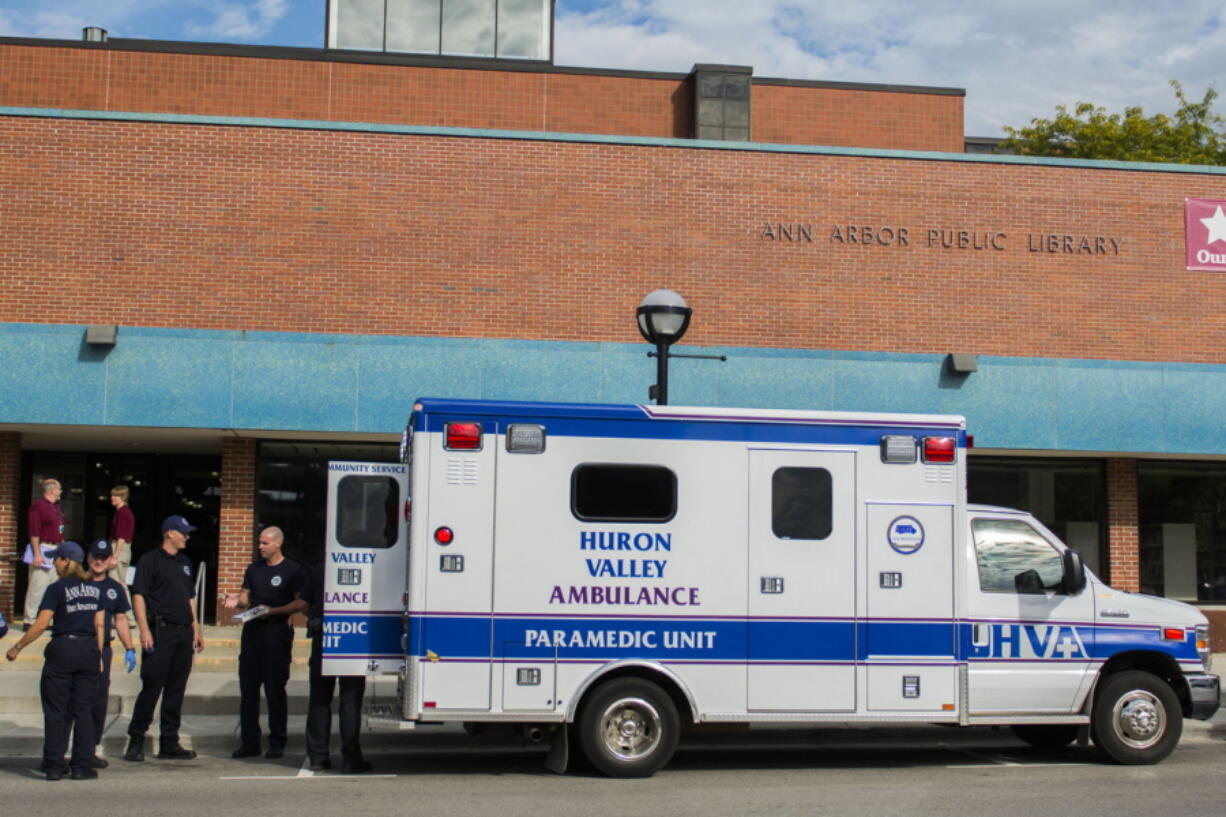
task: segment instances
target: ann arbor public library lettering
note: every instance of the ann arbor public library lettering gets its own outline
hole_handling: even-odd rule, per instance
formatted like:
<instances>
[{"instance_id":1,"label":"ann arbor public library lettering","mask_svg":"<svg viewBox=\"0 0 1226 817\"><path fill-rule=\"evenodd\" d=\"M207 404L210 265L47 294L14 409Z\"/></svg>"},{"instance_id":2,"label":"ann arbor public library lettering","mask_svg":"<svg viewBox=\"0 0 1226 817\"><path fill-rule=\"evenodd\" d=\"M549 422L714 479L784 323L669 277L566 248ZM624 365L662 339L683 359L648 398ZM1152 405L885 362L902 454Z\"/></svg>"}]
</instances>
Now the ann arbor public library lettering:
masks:
<instances>
[{"instance_id":1,"label":"ann arbor public library lettering","mask_svg":"<svg viewBox=\"0 0 1226 817\"><path fill-rule=\"evenodd\" d=\"M937 227L916 230L903 226L848 225L836 224L826 233L828 242L834 245L872 247L919 247L937 249L1004 251L1010 249L1010 235L1004 231ZM1124 241L1123 237L1068 233L1048 233L1026 232L1025 245L1028 251L1037 252L1098 255L1121 255ZM775 222L767 222L760 232L761 239L786 244L812 244L818 234L814 224Z\"/></svg>"}]
</instances>

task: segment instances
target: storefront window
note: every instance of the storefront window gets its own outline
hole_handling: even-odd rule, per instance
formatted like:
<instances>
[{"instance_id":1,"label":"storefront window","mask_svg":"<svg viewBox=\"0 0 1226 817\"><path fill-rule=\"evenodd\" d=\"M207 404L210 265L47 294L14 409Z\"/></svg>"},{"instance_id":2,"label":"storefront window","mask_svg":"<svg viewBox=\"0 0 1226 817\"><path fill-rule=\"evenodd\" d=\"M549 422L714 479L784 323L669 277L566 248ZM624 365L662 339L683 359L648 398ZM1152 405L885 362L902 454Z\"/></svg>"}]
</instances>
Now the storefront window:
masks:
<instances>
[{"instance_id":1,"label":"storefront window","mask_svg":"<svg viewBox=\"0 0 1226 817\"><path fill-rule=\"evenodd\" d=\"M1138 491L1140 534L1140 583L1142 592L1190 601L1226 601L1226 466L1221 465L1143 462L1138 464Z\"/></svg>"},{"instance_id":2,"label":"storefront window","mask_svg":"<svg viewBox=\"0 0 1226 817\"><path fill-rule=\"evenodd\" d=\"M1105 535L1105 482L1102 462L1097 460L1040 460L984 457L971 457L968 462L968 500L972 503L1002 506L1030 512L1066 544L1080 551L1087 567L1107 581L1103 542Z\"/></svg>"}]
</instances>

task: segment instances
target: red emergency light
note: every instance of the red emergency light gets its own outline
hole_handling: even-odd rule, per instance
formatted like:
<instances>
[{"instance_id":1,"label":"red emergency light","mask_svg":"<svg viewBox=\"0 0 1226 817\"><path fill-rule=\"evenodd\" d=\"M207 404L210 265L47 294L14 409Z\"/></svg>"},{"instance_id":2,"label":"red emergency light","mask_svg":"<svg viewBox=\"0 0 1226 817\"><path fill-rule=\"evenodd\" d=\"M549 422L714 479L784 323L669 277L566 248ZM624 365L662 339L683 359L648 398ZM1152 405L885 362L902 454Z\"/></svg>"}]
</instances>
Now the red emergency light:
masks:
<instances>
[{"instance_id":1,"label":"red emergency light","mask_svg":"<svg viewBox=\"0 0 1226 817\"><path fill-rule=\"evenodd\" d=\"M924 437L922 446L923 458L924 463L955 463L957 447L955 437Z\"/></svg>"},{"instance_id":2,"label":"red emergency light","mask_svg":"<svg viewBox=\"0 0 1226 817\"><path fill-rule=\"evenodd\" d=\"M434 535L435 542L441 545L450 545L454 540L454 534L452 529L446 526L441 526L435 530Z\"/></svg>"},{"instance_id":3,"label":"red emergency light","mask_svg":"<svg viewBox=\"0 0 1226 817\"><path fill-rule=\"evenodd\" d=\"M446 424L444 441L445 449L450 450L480 450L482 446L482 425L478 422L452 422Z\"/></svg>"},{"instance_id":4,"label":"red emergency light","mask_svg":"<svg viewBox=\"0 0 1226 817\"><path fill-rule=\"evenodd\" d=\"M1183 642L1186 638L1186 634L1184 628L1163 628L1163 639L1169 641L1174 641Z\"/></svg>"}]
</instances>

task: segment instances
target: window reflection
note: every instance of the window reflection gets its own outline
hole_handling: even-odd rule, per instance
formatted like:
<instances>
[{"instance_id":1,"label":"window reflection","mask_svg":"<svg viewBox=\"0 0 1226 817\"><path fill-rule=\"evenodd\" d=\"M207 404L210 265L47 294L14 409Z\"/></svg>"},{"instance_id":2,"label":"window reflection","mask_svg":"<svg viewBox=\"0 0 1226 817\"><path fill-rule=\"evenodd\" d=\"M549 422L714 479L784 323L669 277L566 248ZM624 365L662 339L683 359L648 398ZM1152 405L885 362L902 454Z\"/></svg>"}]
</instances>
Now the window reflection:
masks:
<instances>
[{"instance_id":1,"label":"window reflection","mask_svg":"<svg viewBox=\"0 0 1226 817\"><path fill-rule=\"evenodd\" d=\"M444 0L442 19L442 49L445 54L480 56L494 56L495 50L494 28L495 18L495 0Z\"/></svg>"},{"instance_id":2,"label":"window reflection","mask_svg":"<svg viewBox=\"0 0 1226 817\"><path fill-rule=\"evenodd\" d=\"M498 36L497 51L499 57L543 60L549 57L545 50L548 34L546 27L547 13L545 2L541 0L498 0Z\"/></svg>"},{"instance_id":3,"label":"window reflection","mask_svg":"<svg viewBox=\"0 0 1226 817\"><path fill-rule=\"evenodd\" d=\"M337 20L336 47L344 49L369 50L383 50L384 0L334 0L337 4Z\"/></svg>"},{"instance_id":4,"label":"window reflection","mask_svg":"<svg viewBox=\"0 0 1226 817\"><path fill-rule=\"evenodd\" d=\"M387 7L387 51L439 54L440 43L439 39L441 20L441 5L439 0L392 0Z\"/></svg>"},{"instance_id":5,"label":"window reflection","mask_svg":"<svg viewBox=\"0 0 1226 817\"><path fill-rule=\"evenodd\" d=\"M330 0L335 26L329 46L335 48L392 52L541 60L551 58L552 0Z\"/></svg>"},{"instance_id":6,"label":"window reflection","mask_svg":"<svg viewBox=\"0 0 1226 817\"><path fill-rule=\"evenodd\" d=\"M1063 573L1062 561L1059 552L1030 526L1021 521L996 519L979 519L972 522L981 587L984 592L1003 592L1038 593L1059 589Z\"/></svg>"}]
</instances>

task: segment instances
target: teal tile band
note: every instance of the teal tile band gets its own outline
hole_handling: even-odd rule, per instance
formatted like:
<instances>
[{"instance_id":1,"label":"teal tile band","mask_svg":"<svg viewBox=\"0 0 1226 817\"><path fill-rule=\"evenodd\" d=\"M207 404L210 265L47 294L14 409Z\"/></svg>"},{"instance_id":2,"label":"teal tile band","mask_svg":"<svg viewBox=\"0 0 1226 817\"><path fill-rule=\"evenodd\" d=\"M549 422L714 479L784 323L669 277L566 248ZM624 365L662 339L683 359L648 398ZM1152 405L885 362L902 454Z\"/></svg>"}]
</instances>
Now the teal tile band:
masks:
<instances>
[{"instance_id":1,"label":"teal tile band","mask_svg":"<svg viewBox=\"0 0 1226 817\"><path fill-rule=\"evenodd\" d=\"M399 434L416 396L641 404L656 372L646 344L220 331L120 327L117 345L106 353L87 347L82 325L1 324L0 329L0 423L163 427ZM980 448L1226 456L1226 365L979 356L977 372L961 378L945 372L944 355L686 346L688 353L727 354L728 362L677 359L670 365L670 395L674 404L831 410L964 414ZM41 373L38 390L28 388L35 369Z\"/></svg>"}]
</instances>

